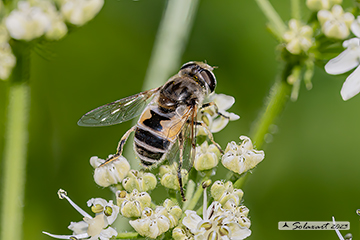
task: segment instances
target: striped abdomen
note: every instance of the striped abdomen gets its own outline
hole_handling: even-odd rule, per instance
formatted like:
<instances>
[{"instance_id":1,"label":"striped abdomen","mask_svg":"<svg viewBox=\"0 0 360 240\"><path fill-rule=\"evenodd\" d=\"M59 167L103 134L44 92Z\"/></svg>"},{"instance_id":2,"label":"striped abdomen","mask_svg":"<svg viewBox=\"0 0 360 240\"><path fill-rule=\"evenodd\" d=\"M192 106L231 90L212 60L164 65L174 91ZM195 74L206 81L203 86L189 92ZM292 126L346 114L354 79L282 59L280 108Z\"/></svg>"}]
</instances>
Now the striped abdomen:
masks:
<instances>
[{"instance_id":1,"label":"striped abdomen","mask_svg":"<svg viewBox=\"0 0 360 240\"><path fill-rule=\"evenodd\" d=\"M186 120L177 110L165 112L160 109L157 105L149 105L143 112L136 126L134 140L134 148L142 164L143 165L149 167L162 161L170 148L177 138Z\"/></svg>"}]
</instances>

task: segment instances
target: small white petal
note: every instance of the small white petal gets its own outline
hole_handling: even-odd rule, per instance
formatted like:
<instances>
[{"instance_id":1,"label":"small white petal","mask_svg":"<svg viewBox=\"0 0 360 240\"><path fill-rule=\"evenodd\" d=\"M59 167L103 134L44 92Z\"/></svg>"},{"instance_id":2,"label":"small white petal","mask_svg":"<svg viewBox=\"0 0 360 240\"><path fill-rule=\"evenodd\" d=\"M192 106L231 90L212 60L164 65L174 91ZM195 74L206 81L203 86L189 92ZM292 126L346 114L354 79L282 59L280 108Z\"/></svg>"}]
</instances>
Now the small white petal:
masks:
<instances>
[{"instance_id":1,"label":"small white petal","mask_svg":"<svg viewBox=\"0 0 360 240\"><path fill-rule=\"evenodd\" d=\"M87 232L88 226L88 225L85 221L82 221L78 222L71 222L69 226L68 225L68 229L72 230L74 235L82 234Z\"/></svg>"},{"instance_id":2,"label":"small white petal","mask_svg":"<svg viewBox=\"0 0 360 240\"><path fill-rule=\"evenodd\" d=\"M230 119L230 121L234 121L240 119L240 116L236 115L238 114L233 113L229 113L228 116Z\"/></svg>"},{"instance_id":3,"label":"small white petal","mask_svg":"<svg viewBox=\"0 0 360 240\"><path fill-rule=\"evenodd\" d=\"M354 72L351 73L346 80L343 85L341 91L341 95L343 99L345 101L353 97L359 93L360 91L360 67L357 67Z\"/></svg>"},{"instance_id":4,"label":"small white petal","mask_svg":"<svg viewBox=\"0 0 360 240\"><path fill-rule=\"evenodd\" d=\"M359 54L358 52L348 48L335 58L330 60L325 66L325 71L329 74L335 75L344 73L354 68L359 65Z\"/></svg>"},{"instance_id":5,"label":"small white petal","mask_svg":"<svg viewBox=\"0 0 360 240\"><path fill-rule=\"evenodd\" d=\"M218 108L222 110L226 110L230 108L235 102L235 98L231 96L223 94L215 94L213 101L216 104Z\"/></svg>"},{"instance_id":6,"label":"small white petal","mask_svg":"<svg viewBox=\"0 0 360 240\"><path fill-rule=\"evenodd\" d=\"M249 236L251 235L251 230L245 227L241 227L240 225L236 223L232 223L231 225L230 223L231 235L231 240L240 240L244 239Z\"/></svg>"},{"instance_id":7,"label":"small white petal","mask_svg":"<svg viewBox=\"0 0 360 240\"><path fill-rule=\"evenodd\" d=\"M87 233L75 235L59 235L51 234L47 232L45 232L43 231L42 233L54 238L61 239L70 239L71 237L75 237L77 239L82 239L87 238L90 236Z\"/></svg>"},{"instance_id":8,"label":"small white petal","mask_svg":"<svg viewBox=\"0 0 360 240\"><path fill-rule=\"evenodd\" d=\"M198 223L202 221L202 218L195 213L197 212L190 210L186 210L185 212L186 216L183 220L182 223L193 233L195 233Z\"/></svg>"},{"instance_id":9,"label":"small white petal","mask_svg":"<svg viewBox=\"0 0 360 240\"><path fill-rule=\"evenodd\" d=\"M108 240L114 236L117 236L118 234L116 230L114 228L110 227L106 229L105 229L102 231L101 232L99 238L102 240Z\"/></svg>"},{"instance_id":10,"label":"small white petal","mask_svg":"<svg viewBox=\"0 0 360 240\"><path fill-rule=\"evenodd\" d=\"M105 199L99 198L91 198L91 199L87 201L87 206L90 207L93 205L94 205L94 206L99 204L100 205L103 207L105 207L108 203Z\"/></svg>"},{"instance_id":11,"label":"small white petal","mask_svg":"<svg viewBox=\"0 0 360 240\"><path fill-rule=\"evenodd\" d=\"M360 37L360 16L358 16L356 20L352 23L350 29L351 27L351 30L354 34L355 35L358 37Z\"/></svg>"},{"instance_id":12,"label":"small white petal","mask_svg":"<svg viewBox=\"0 0 360 240\"><path fill-rule=\"evenodd\" d=\"M224 127L225 128L229 121L229 119L227 118L221 117L221 116L217 118L213 121L212 127L211 125L210 130L213 134L214 133L221 131Z\"/></svg>"}]
</instances>

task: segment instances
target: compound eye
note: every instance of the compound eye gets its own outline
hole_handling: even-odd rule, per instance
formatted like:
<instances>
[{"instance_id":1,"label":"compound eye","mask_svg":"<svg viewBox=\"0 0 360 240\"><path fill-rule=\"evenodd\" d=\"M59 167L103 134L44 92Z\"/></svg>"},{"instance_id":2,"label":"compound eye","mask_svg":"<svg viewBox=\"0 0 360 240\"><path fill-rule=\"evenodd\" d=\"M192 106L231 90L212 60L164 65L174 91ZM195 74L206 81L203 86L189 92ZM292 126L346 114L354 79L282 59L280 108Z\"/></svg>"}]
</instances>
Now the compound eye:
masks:
<instances>
[{"instance_id":1,"label":"compound eye","mask_svg":"<svg viewBox=\"0 0 360 240\"><path fill-rule=\"evenodd\" d=\"M205 70L202 71L201 74L203 78L208 85L211 92L214 92L217 82L216 81L215 75L210 71L205 69Z\"/></svg>"},{"instance_id":2,"label":"compound eye","mask_svg":"<svg viewBox=\"0 0 360 240\"><path fill-rule=\"evenodd\" d=\"M197 64L193 62L189 62L184 64L183 64L180 70L182 70L186 68L191 68L197 65Z\"/></svg>"}]
</instances>

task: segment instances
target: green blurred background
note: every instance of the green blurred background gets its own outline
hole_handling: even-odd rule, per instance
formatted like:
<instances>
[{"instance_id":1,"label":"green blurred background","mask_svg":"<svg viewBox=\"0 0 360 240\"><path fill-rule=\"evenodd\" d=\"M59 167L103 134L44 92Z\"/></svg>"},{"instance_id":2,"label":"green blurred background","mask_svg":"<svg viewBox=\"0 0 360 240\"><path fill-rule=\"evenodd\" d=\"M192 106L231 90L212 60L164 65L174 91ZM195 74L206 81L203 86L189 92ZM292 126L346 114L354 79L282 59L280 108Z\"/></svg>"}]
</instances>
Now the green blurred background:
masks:
<instances>
[{"instance_id":1,"label":"green blurred background","mask_svg":"<svg viewBox=\"0 0 360 240\"><path fill-rule=\"evenodd\" d=\"M23 229L24 239L51 239L40 232L45 231L57 234L71 234L67 227L71 221L81 221L81 216L65 201L59 200L56 193L59 188L65 189L74 201L87 210L86 201L93 197L111 198L110 190L97 187L92 178L93 170L89 163L90 157L95 155L104 158L115 150L119 138L131 126L130 122L103 128L81 128L76 125L77 120L86 112L100 105L140 92L159 24L166 1L162 0L106 0L104 7L93 21L72 33L61 41L51 44L48 48L50 59L43 58L33 52L31 70L31 100L26 189L24 205L25 210ZM278 231L277 226L278 221L330 221L333 215L340 221L350 221L354 239L359 239L359 218L354 211L360 207L359 175L360 159L358 155L360 130L360 95L344 103L339 94L345 76L328 76L321 68L316 68L312 90L308 91L302 86L298 101L289 103L277 123L278 132L273 137L273 142L263 146L267 157L253 172L244 188L244 204L249 207L253 233L249 239L338 239L334 231ZM239 141L239 135L247 135L267 96L279 66L275 52L277 43L267 31L265 26L266 20L254 1L219 0L201 0L189 41L182 59L183 63L192 60L206 60L209 64L219 66L215 71L218 81L217 92L235 96L236 102L231 110L241 116L240 120L230 123L222 132L215 135L215 139L224 147L231 140ZM8 84L0 81L0 135L4 136ZM290 1L271 1L284 20L290 19ZM5 138L0 139L0 154L2 157ZM309 14L303 6L303 16Z\"/></svg>"}]
</instances>

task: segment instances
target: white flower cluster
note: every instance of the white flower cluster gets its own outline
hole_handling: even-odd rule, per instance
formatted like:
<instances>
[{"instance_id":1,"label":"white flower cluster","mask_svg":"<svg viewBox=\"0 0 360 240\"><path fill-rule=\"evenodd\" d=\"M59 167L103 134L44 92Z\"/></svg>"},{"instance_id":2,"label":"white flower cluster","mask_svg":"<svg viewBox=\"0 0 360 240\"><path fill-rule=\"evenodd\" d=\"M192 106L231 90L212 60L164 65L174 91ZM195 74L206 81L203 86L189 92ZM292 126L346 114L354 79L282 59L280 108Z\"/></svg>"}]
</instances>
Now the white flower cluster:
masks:
<instances>
[{"instance_id":1,"label":"white flower cluster","mask_svg":"<svg viewBox=\"0 0 360 240\"><path fill-rule=\"evenodd\" d=\"M216 201L212 202L208 208L207 203L206 188L204 191L203 216L201 218L195 211L189 210L185 210L185 216L182 222L185 227L188 228L195 239L208 239L227 240L244 239L251 235L251 230L249 230L250 222L247 217L248 209L244 206L237 207L237 205L233 204L227 209L222 207L222 204ZM185 231L180 228L175 228L173 231L173 236L175 240L185 239Z\"/></svg>"},{"instance_id":2,"label":"white flower cluster","mask_svg":"<svg viewBox=\"0 0 360 240\"><path fill-rule=\"evenodd\" d=\"M222 157L222 164L228 169L239 174L241 174L253 168L264 159L265 155L263 150L255 150L251 141L248 137L244 136L240 136L241 144L237 145L234 141L230 142L227 146L224 154Z\"/></svg>"},{"instance_id":3,"label":"white flower cluster","mask_svg":"<svg viewBox=\"0 0 360 240\"><path fill-rule=\"evenodd\" d=\"M105 0L60 0L56 1L44 0L19 0L15 9L6 9L0 2L0 12L3 17L0 22L0 78L4 80L10 76L12 70L16 63L16 59L11 50L9 43L10 37L16 40L30 41L43 36L48 40L58 40L64 37L68 33L68 28L66 23L77 26L81 26L92 19L101 9Z\"/></svg>"},{"instance_id":4,"label":"white flower cluster","mask_svg":"<svg viewBox=\"0 0 360 240\"><path fill-rule=\"evenodd\" d=\"M298 20L294 19L291 19L288 24L289 26L289 30L284 33L283 38L286 43L286 49L291 53L295 55L299 54L302 52L307 52L312 45L313 43L312 35L313 37L313 31L311 27L307 25L305 25Z\"/></svg>"},{"instance_id":5,"label":"white flower cluster","mask_svg":"<svg viewBox=\"0 0 360 240\"><path fill-rule=\"evenodd\" d=\"M349 12L344 12L343 8L338 4L342 4L342 0L307 0L306 5L307 3L308 8L314 11L317 11L317 17L321 26L321 30L325 36L335 41L338 40L343 40L349 37L352 32L356 37L344 41L342 45L345 49L342 53L328 62L325 66L325 70L328 74L335 75L342 74L356 68L346 79L340 92L344 101L348 100L356 95L360 92L360 70L358 66L360 65L360 15L355 19L354 15Z\"/></svg>"},{"instance_id":6,"label":"white flower cluster","mask_svg":"<svg viewBox=\"0 0 360 240\"><path fill-rule=\"evenodd\" d=\"M331 11L325 10L324 9L319 11L317 15L319 21L322 27L322 30L325 35L326 36L330 38L339 39L344 39L349 36L350 32L350 26L352 23L354 19L354 17L351 13L347 12L344 13L343 9L340 5L336 5L332 7Z\"/></svg>"},{"instance_id":7,"label":"white flower cluster","mask_svg":"<svg viewBox=\"0 0 360 240\"><path fill-rule=\"evenodd\" d=\"M77 222L72 222L68 228L73 231L73 235L56 235L45 232L44 233L52 237L62 239L96 239L107 240L114 237L126 238L127 234L119 229L115 230L111 225L119 214L129 219L129 223L136 232L131 233L136 237L139 235L152 239L169 237L171 233L175 240L195 239L208 239L227 240L244 239L251 234L250 227L251 223L248 217L249 209L242 205L243 190L234 188L233 182L216 181L211 188L211 194L213 201L208 208L206 189L211 184L211 180L204 181L200 190L204 189L204 199L202 218L193 210L201 196L201 191L196 190L195 177L190 175L187 169L179 169L179 163L170 161L171 165L161 164L157 176L145 170L133 170L124 156L117 155L111 155L105 160L95 156L90 158L90 163L94 168L94 181L101 187L111 187L116 197L116 205L101 198L90 199L87 203L96 217L91 216L81 209L67 197L65 191L59 189L59 196L66 199L78 212L84 216L83 221ZM239 146L232 142L227 146L226 153L222 158L222 151L219 146L214 140L211 134L224 128L230 120L238 119L237 115L225 111L234 104L234 98L223 94L214 94L210 100L216 102L199 114L206 126L202 126L209 138L197 146L194 156L194 172L200 176L204 174L210 175L215 173L216 167L221 159L225 167L230 167L232 171L239 173L253 167L264 158L264 152L254 150L250 139L246 137L239 137L243 141ZM158 205L152 202L151 191L155 189L158 183L158 178L163 186L168 189L170 197ZM181 205L178 200L173 194L179 193L180 187L179 180L180 176L188 200ZM191 199L195 199L194 203L191 203ZM212 143L207 142L210 138ZM191 177L191 181L187 181Z\"/></svg>"},{"instance_id":8,"label":"white flower cluster","mask_svg":"<svg viewBox=\"0 0 360 240\"><path fill-rule=\"evenodd\" d=\"M227 124L231 121L237 120L241 117L233 113L226 112L235 102L235 98L231 96L223 94L217 94L215 93L209 96L208 101L215 104L207 108L202 112L198 115L198 119L206 124L211 132L214 133L218 132L225 128ZM204 128L199 126L198 128L197 135L208 135L208 132ZM221 115L217 114L220 113Z\"/></svg>"},{"instance_id":9,"label":"white flower cluster","mask_svg":"<svg viewBox=\"0 0 360 240\"><path fill-rule=\"evenodd\" d=\"M360 67L359 69L360 61L360 16L358 16L356 20L351 24L351 30L357 38L352 38L343 42L343 46L345 49L341 54L328 62L325 66L325 71L328 73L333 75L342 74L356 68L346 79L343 85L340 93L342 97L345 101L357 95L360 91Z\"/></svg>"}]
</instances>

